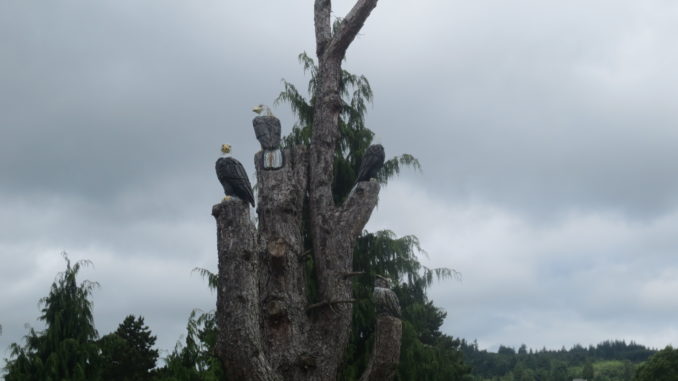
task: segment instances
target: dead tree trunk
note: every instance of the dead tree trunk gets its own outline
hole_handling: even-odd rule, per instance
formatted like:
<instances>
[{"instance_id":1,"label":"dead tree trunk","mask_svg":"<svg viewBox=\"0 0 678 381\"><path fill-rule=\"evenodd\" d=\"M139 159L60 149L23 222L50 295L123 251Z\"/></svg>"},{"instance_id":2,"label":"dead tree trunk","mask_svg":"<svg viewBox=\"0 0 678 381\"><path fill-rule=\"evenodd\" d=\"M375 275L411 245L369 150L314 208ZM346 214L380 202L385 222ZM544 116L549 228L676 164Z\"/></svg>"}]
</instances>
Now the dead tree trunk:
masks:
<instances>
[{"instance_id":1,"label":"dead tree trunk","mask_svg":"<svg viewBox=\"0 0 678 381\"><path fill-rule=\"evenodd\" d=\"M229 375L236 380L335 380L349 339L352 311L352 286L351 281L353 247L377 202L380 186L375 182L360 182L342 205L335 205L332 194L333 166L334 151L339 138L338 122L341 103L339 88L341 76L341 63L348 47L376 5L377 0L359 0L333 33L331 23L331 0L315 0L315 23L319 69L317 80L311 145L307 147L290 147L283 152L284 164L282 168L271 170L263 167L261 152L255 157L258 189L258 228L250 222L248 205L237 198L213 206L213 214L217 220L219 265L219 282L217 304L217 319L219 330L217 349ZM389 380L398 361L400 338L400 320L392 318L377 323L376 340L384 345L375 346L372 359L362 380ZM304 268L306 255L313 255L314 270L313 279L317 284L318 302L310 304L307 297L308 273ZM313 249L304 251L303 228L310 230ZM311 226L303 227L305 219Z\"/></svg>"}]
</instances>

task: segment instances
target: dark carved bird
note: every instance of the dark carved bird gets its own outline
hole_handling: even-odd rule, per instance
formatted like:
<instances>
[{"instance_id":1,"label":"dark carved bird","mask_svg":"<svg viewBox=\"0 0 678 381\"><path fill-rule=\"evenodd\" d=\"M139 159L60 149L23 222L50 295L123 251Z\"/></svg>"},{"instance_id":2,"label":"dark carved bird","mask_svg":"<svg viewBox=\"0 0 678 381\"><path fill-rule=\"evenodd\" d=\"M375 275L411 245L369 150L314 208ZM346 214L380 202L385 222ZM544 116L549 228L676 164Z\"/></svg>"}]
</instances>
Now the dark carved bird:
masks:
<instances>
[{"instance_id":1,"label":"dark carved bird","mask_svg":"<svg viewBox=\"0 0 678 381\"><path fill-rule=\"evenodd\" d=\"M236 197L250 204L254 207L255 205L252 188L247 175L242 164L237 160L231 157L221 157L216 162L215 168L217 176L224 189L226 195L225 200L232 196ZM230 145L223 144L221 150L224 154L228 154L231 149Z\"/></svg>"},{"instance_id":2,"label":"dark carved bird","mask_svg":"<svg viewBox=\"0 0 678 381\"><path fill-rule=\"evenodd\" d=\"M385 155L383 146L379 144L368 146L363 156L356 182L367 181L376 177L378 171L380 170L384 163Z\"/></svg>"},{"instance_id":3,"label":"dark carved bird","mask_svg":"<svg viewBox=\"0 0 678 381\"><path fill-rule=\"evenodd\" d=\"M397 295L390 288L390 282L388 278L377 275L373 292L373 300L375 304L377 313L379 315L383 315L395 317L401 317L401 310Z\"/></svg>"}]
</instances>

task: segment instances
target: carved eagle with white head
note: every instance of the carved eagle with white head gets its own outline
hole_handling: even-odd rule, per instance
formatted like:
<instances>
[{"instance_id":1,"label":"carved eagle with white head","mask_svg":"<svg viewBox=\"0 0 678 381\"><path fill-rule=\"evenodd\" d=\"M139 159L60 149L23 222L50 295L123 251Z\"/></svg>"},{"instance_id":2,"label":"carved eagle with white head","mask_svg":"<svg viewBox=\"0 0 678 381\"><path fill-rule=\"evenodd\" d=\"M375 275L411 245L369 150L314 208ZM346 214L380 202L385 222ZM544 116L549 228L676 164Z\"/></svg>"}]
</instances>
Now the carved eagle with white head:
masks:
<instances>
[{"instance_id":1,"label":"carved eagle with white head","mask_svg":"<svg viewBox=\"0 0 678 381\"><path fill-rule=\"evenodd\" d=\"M255 205L252 188L250 182L242 164L234 158L230 157L220 157L216 162L215 167L217 176L224 189L226 195L225 199L232 197L236 197L250 204L254 207ZM220 151L224 154L229 154L231 150L231 146L227 144L223 144Z\"/></svg>"},{"instance_id":2,"label":"carved eagle with white head","mask_svg":"<svg viewBox=\"0 0 678 381\"><path fill-rule=\"evenodd\" d=\"M268 116L274 116L271 110L268 106L261 104L259 104L252 109L252 111L259 115Z\"/></svg>"}]
</instances>

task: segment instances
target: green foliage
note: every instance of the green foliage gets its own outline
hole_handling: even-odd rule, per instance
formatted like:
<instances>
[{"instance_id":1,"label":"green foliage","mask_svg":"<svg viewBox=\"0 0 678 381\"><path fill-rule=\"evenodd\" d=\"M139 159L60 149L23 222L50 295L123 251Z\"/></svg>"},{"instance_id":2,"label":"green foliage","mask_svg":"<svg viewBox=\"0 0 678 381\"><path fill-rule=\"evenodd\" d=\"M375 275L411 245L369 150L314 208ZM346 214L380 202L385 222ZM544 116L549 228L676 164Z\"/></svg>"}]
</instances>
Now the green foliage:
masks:
<instances>
[{"instance_id":1,"label":"green foliage","mask_svg":"<svg viewBox=\"0 0 678 381\"><path fill-rule=\"evenodd\" d=\"M587 380L593 380L594 378L595 373L594 369L593 364L591 361L587 361L583 368L582 373L582 378L586 379Z\"/></svg>"},{"instance_id":2,"label":"green foliage","mask_svg":"<svg viewBox=\"0 0 678 381\"><path fill-rule=\"evenodd\" d=\"M217 274L210 271L208 269L196 267L191 271L195 272L199 273L199 274L202 278L207 280L209 289L213 291L217 290L218 284L218 276Z\"/></svg>"},{"instance_id":3,"label":"green foliage","mask_svg":"<svg viewBox=\"0 0 678 381\"><path fill-rule=\"evenodd\" d=\"M570 381L568 373L568 368L566 363L561 361L556 360L551 363L551 381Z\"/></svg>"},{"instance_id":4,"label":"green foliage","mask_svg":"<svg viewBox=\"0 0 678 381\"><path fill-rule=\"evenodd\" d=\"M90 261L79 261L72 265L67 255L63 253L66 264L66 270L58 274L50 289L48 296L39 300L43 306L39 319L45 323L46 329L40 332L31 329L25 340L24 347L14 343L10 346L12 356L7 362L5 379L9 381L20 380L97 380L99 375L96 339L98 334L94 326L90 296L97 283L86 281L78 284L76 278L82 266L92 265Z\"/></svg>"},{"instance_id":5,"label":"green foliage","mask_svg":"<svg viewBox=\"0 0 678 381\"><path fill-rule=\"evenodd\" d=\"M136 318L132 315L128 315L118 327L116 331L101 338L99 344L102 367L102 379L113 381L138 381L151 379L151 371L155 366L158 355L158 351L152 348L157 338L152 335L150 329L144 325L144 317Z\"/></svg>"},{"instance_id":6,"label":"green foliage","mask_svg":"<svg viewBox=\"0 0 678 381\"><path fill-rule=\"evenodd\" d=\"M335 153L333 191L335 202L339 203L345 199L355 183L360 164L365 151L373 141L374 133L365 126L364 120L367 109L367 104L372 101L373 94L368 79L361 75L355 75L343 70L340 85L340 92L342 103L339 118L340 138ZM310 145L315 101L314 94L316 81L317 67L314 61L305 53L299 54L299 60L310 77L307 90L311 95L308 100L293 84L283 80L284 89L277 98L275 103L288 103L298 119L294 125L291 133L283 139L284 145ZM384 166L376 178L385 184L390 177L399 173L403 166L409 166L416 169L422 168L417 159L411 155L405 154L386 161Z\"/></svg>"},{"instance_id":7,"label":"green foliage","mask_svg":"<svg viewBox=\"0 0 678 381\"><path fill-rule=\"evenodd\" d=\"M594 376L593 381L632 381L635 367L627 360L623 361L617 360L606 360L604 361L600 361L593 363L594 371Z\"/></svg>"},{"instance_id":8,"label":"green foliage","mask_svg":"<svg viewBox=\"0 0 678 381\"><path fill-rule=\"evenodd\" d=\"M500 346L497 354L478 349L477 344L468 344L462 340L461 346L467 360L472 366L474 379L480 381L500 379L521 379L549 381L564 379L582 378L592 381L631 381L638 363L650 357L655 352L635 343L628 343L621 341L608 341L587 348L577 345L568 350L564 348L556 351L552 350L528 351L523 345L517 352L511 347Z\"/></svg>"},{"instance_id":9,"label":"green foliage","mask_svg":"<svg viewBox=\"0 0 678 381\"><path fill-rule=\"evenodd\" d=\"M365 231L358 239L354 252L353 270L364 273L357 278L353 286L354 297L359 301L354 305L351 340L342 377L346 380L357 379L365 367L372 345L372 336L376 322L375 309L371 299L374 282L377 274L401 281L393 288L399 298L403 313L404 329L408 328L415 337L411 340L403 339L401 346L401 360L398 373L404 378L411 372L418 374L424 371L416 361L426 356L455 358L448 366L463 375L468 369L456 365L462 361L457 344L451 345L452 339L442 334L439 330L446 314L426 298L425 290L435 278L448 278L458 276L453 270L443 268L439 269L429 269L419 263L416 253L423 253L416 236L397 237L393 232L385 230L372 233ZM440 368L440 372L433 379L448 379L438 377L449 373Z\"/></svg>"},{"instance_id":10,"label":"green foliage","mask_svg":"<svg viewBox=\"0 0 678 381\"><path fill-rule=\"evenodd\" d=\"M641 365L637 370L634 380L637 381L678 381L678 349L674 349L670 346L667 346L666 348L656 353L646 362Z\"/></svg>"},{"instance_id":11,"label":"green foliage","mask_svg":"<svg viewBox=\"0 0 678 381\"><path fill-rule=\"evenodd\" d=\"M446 314L426 298L425 289L436 279L458 277L457 273L449 269L428 269L419 263L417 255L424 253L416 236L397 237L393 232L384 230L374 233L365 231L358 239L354 251L353 270L363 274L355 278L353 293L358 302L354 305L351 337L340 379L345 380L354 380L359 378L367 363L371 349L376 318L371 296L376 275L386 276L395 281L394 291L398 294L403 312L403 338L401 348L401 358L398 374L398 380L461 380L470 370L464 365L458 342L438 331ZM364 117L373 95L367 78L344 71L340 82L341 108L339 119L340 138L334 156L333 196L336 203L342 202L353 188L364 152L372 143L374 133L365 126ZM286 146L311 144L317 65L303 52L298 58L310 77L307 90L311 95L309 99L302 95L293 84L283 80L284 89L276 99L276 103L287 102L298 119L291 132L283 141ZM377 178L384 185L404 167L421 168L417 159L411 155L405 154L386 161ZM313 259L309 255L306 265L310 301L314 301L315 289ZM306 227L305 249L310 251L311 247Z\"/></svg>"},{"instance_id":12,"label":"green foliage","mask_svg":"<svg viewBox=\"0 0 678 381\"><path fill-rule=\"evenodd\" d=\"M409 320L403 320L403 331L400 363L396 377L396 381L416 381L420 380L441 381L445 380L454 381L471 380L470 367L465 363L459 349L460 342L445 335L441 335L430 344L425 344L420 340L417 328Z\"/></svg>"},{"instance_id":13,"label":"green foliage","mask_svg":"<svg viewBox=\"0 0 678 381\"><path fill-rule=\"evenodd\" d=\"M217 328L214 312L201 313L197 310L193 310L190 315L187 326L187 333L184 345L178 344L165 360L165 366L157 371L156 379L166 381L221 381L226 380L221 364L217 357L215 351L217 336Z\"/></svg>"},{"instance_id":14,"label":"green foliage","mask_svg":"<svg viewBox=\"0 0 678 381\"><path fill-rule=\"evenodd\" d=\"M165 366L157 370L155 380L172 381L221 381L226 380L220 360L216 357L216 345L218 330L214 311L204 313L194 309L190 314L187 325L187 332L184 344L178 343L175 348L165 359ZM212 290L216 290L218 283L218 275L204 268L194 268L192 272L198 272L208 283L208 287Z\"/></svg>"}]
</instances>

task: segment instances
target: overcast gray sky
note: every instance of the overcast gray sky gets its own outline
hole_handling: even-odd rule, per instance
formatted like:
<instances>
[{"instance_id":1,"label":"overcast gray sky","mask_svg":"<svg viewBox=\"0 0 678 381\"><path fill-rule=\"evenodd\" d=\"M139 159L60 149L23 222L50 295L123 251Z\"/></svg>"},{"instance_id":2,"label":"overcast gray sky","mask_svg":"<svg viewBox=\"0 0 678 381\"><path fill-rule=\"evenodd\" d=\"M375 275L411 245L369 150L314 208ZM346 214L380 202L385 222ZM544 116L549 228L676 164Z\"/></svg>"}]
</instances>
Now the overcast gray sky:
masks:
<instances>
[{"instance_id":1,"label":"overcast gray sky","mask_svg":"<svg viewBox=\"0 0 678 381\"><path fill-rule=\"evenodd\" d=\"M451 335L477 341L483 349L524 343L533 348L594 344L606 339L633 340L656 348L678 343L678 297L678 76L678 3L660 0L547 1L543 0L382 0L349 50L345 69L368 76L376 96L367 121L390 156L405 152L418 156L425 170L421 173L407 172L384 188L368 229L390 228L400 235L417 234L429 255L421 260L430 267L449 266L463 273L463 282L444 281L429 290L433 301L449 313L443 329ZM40 328L38 299L46 295L56 274L65 267L59 252L67 251L72 260L91 259L96 267L83 270L80 278L98 281L102 287L93 294L95 321L101 335L114 330L127 314L143 315L163 350L170 350L184 332L191 309L212 310L215 296L191 269L198 266L216 270L216 240L211 208L223 195L212 169L221 143L228 142L252 175L252 158L258 147L251 125L253 104L273 103L284 78L304 88L307 81L296 58L301 51L313 52L312 1L61 0L57 2L7 0L0 2L0 325L0 358L10 355L5 349L26 334L25 324ZM284 105L274 108L287 134L295 120ZM343 16L354 1L335 1L335 16Z\"/></svg>"}]
</instances>

